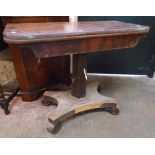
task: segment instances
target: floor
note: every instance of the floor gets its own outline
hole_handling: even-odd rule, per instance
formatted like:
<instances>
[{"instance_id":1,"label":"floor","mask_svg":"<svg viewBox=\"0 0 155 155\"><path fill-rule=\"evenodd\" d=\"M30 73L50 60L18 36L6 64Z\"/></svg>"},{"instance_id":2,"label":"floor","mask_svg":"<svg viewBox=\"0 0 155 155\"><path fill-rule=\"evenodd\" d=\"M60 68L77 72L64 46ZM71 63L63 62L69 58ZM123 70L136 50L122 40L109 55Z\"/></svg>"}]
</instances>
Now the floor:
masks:
<instances>
[{"instance_id":1,"label":"floor","mask_svg":"<svg viewBox=\"0 0 155 155\"><path fill-rule=\"evenodd\" d=\"M47 122L48 117L56 107L53 106L47 107L41 105L40 100L30 103L22 102L20 97L16 97L11 104L11 113L9 116L5 116L2 110L0 108L0 137L32 137L65 138L78 137L82 138L93 137L132 137L155 137L155 78L150 79L145 76L134 77L120 76L90 76L89 79L92 80L97 80L101 81L102 88L101 93L107 96L117 98L119 102L120 114L116 116L114 116L106 112L101 111L84 114L78 117L69 120L63 125L61 129L57 135L52 135L46 130Z\"/></svg>"},{"instance_id":2,"label":"floor","mask_svg":"<svg viewBox=\"0 0 155 155\"><path fill-rule=\"evenodd\" d=\"M12 60L11 62L11 57L9 49L7 49L0 52L0 83L3 84L3 85L8 83L16 79L16 76L14 66Z\"/></svg>"}]
</instances>

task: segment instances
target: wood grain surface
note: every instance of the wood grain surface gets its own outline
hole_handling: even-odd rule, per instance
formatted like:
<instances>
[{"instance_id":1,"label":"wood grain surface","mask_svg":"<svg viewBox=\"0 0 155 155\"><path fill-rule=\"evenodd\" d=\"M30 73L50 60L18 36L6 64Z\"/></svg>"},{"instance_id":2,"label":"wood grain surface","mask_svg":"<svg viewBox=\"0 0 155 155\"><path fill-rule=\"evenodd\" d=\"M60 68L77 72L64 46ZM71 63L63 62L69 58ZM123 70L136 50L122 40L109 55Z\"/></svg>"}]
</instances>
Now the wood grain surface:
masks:
<instances>
[{"instance_id":1,"label":"wood grain surface","mask_svg":"<svg viewBox=\"0 0 155 155\"><path fill-rule=\"evenodd\" d=\"M68 56L64 56L56 58L50 58L38 60L30 50L29 52L29 50L25 52L21 51L19 45L9 44L9 45L13 59L16 72L18 81L19 82L23 101L31 101L36 99L41 95L42 91L42 89L44 89L49 86L54 85L63 81L63 82L68 84L71 83L70 76L70 57ZM32 23L61 22L68 22L70 17L66 16L13 16L15 17L8 16L4 16L6 17L2 17L3 25L10 24L11 22L11 24Z\"/></svg>"},{"instance_id":2,"label":"wood grain surface","mask_svg":"<svg viewBox=\"0 0 155 155\"><path fill-rule=\"evenodd\" d=\"M3 32L4 40L8 43L12 43L17 44L22 43L26 43L41 42L46 41L65 40L86 38L102 36L107 36L112 35L110 36L125 34L127 35L132 34L143 34L148 33L149 29L149 27L145 26L127 23L116 21L94 21L96 22L90 21L92 22L71 22L73 23L65 22L57 22L37 23L30 23L12 24L8 24L5 29L4 34Z\"/></svg>"}]
</instances>

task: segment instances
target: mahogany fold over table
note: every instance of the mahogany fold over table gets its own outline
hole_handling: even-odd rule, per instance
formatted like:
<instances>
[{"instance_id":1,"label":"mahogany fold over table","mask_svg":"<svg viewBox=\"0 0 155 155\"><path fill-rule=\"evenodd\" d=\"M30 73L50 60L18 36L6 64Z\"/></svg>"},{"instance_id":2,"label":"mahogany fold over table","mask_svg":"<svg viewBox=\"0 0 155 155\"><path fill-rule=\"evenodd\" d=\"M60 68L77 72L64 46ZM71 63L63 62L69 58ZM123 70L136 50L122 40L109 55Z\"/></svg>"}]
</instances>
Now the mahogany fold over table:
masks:
<instances>
[{"instance_id":1,"label":"mahogany fold over table","mask_svg":"<svg viewBox=\"0 0 155 155\"><path fill-rule=\"evenodd\" d=\"M117 107L117 100L113 98L106 97L98 93L98 83L96 82L92 83L86 82L87 78L87 72L86 53L93 52L109 50L135 47L141 37L146 35L149 31L149 27L127 23L120 22L116 21L99 21L97 22L79 22L75 23L63 22L46 23L8 24L4 32L4 40L11 45L16 44L20 47L20 50L26 53L33 52L39 64L40 59L52 57L55 57L73 54L73 69L72 86L72 90L64 91L46 91L44 94L44 98L43 102L50 102L58 106L51 116L50 115L48 119L50 123L49 124L48 130L55 134L60 128L62 122L71 117L75 115L83 112L92 110L97 109L103 109L113 114L118 114L119 110ZM14 51L13 54L18 54L18 51Z\"/></svg>"}]
</instances>

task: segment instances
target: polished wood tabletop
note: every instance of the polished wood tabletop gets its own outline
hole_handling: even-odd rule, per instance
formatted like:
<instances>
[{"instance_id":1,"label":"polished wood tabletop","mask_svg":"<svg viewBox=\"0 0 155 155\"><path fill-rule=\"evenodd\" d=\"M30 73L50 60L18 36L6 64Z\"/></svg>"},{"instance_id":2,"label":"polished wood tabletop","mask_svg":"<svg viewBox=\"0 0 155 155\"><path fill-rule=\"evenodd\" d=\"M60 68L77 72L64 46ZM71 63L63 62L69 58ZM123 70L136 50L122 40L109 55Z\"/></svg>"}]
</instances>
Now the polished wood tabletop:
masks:
<instances>
[{"instance_id":1,"label":"polished wood tabletop","mask_svg":"<svg viewBox=\"0 0 155 155\"><path fill-rule=\"evenodd\" d=\"M5 29L4 34L3 32L4 40L8 43L19 44L23 43L23 44L27 43L55 41L60 40L64 40L79 39L86 38L113 36L121 35L140 34L144 34L149 32L149 27L140 25L127 23L116 21L91 21L87 22L78 22L74 23L68 22L58 22L38 23L28 23L12 24L8 24Z\"/></svg>"}]
</instances>

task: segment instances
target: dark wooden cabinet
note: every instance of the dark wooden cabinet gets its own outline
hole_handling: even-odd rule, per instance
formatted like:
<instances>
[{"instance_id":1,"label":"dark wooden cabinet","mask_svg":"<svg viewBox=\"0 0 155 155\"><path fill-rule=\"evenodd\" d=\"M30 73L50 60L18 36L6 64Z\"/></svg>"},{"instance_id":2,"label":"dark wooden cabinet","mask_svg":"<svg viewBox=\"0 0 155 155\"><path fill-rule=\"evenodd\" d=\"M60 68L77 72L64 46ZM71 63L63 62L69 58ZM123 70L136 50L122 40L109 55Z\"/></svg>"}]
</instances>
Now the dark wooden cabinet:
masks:
<instances>
[{"instance_id":1,"label":"dark wooden cabinet","mask_svg":"<svg viewBox=\"0 0 155 155\"><path fill-rule=\"evenodd\" d=\"M2 34L3 31L2 26L2 22L0 18L0 39L1 41L3 37Z\"/></svg>"},{"instance_id":2,"label":"dark wooden cabinet","mask_svg":"<svg viewBox=\"0 0 155 155\"><path fill-rule=\"evenodd\" d=\"M62 22L69 21L69 17L67 16L13 16L15 17L11 16L6 16L8 17L1 17L4 25L6 25L8 23L33 23L48 22Z\"/></svg>"},{"instance_id":3,"label":"dark wooden cabinet","mask_svg":"<svg viewBox=\"0 0 155 155\"><path fill-rule=\"evenodd\" d=\"M0 19L0 52L6 48L7 48L7 44L5 42L4 44L3 37L3 32L4 28L1 18Z\"/></svg>"}]
</instances>

